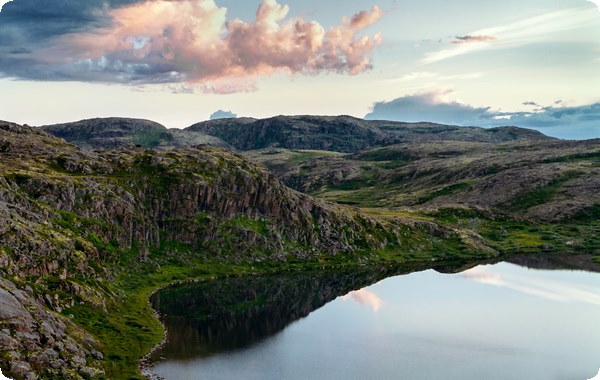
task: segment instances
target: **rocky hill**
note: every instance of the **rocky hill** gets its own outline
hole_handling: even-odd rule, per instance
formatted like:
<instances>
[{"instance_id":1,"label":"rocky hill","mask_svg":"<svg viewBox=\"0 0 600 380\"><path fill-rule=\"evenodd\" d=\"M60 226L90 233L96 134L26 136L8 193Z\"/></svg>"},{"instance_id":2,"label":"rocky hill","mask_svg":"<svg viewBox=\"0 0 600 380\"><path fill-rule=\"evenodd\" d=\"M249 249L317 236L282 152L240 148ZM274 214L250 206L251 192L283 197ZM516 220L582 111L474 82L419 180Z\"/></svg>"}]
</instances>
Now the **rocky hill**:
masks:
<instances>
[{"instance_id":1,"label":"rocky hill","mask_svg":"<svg viewBox=\"0 0 600 380\"><path fill-rule=\"evenodd\" d=\"M18 379L41 378L135 378L136 361L157 342L156 330L148 329L154 320L146 302L148 292L175 279L237 270L256 270L256 266L322 265L372 263L387 260L428 260L453 256L453 249L444 249L446 243L460 250L461 255L493 256L496 252L484 246L476 235L422 219L369 217L352 208L337 206L287 188L263 166L255 164L232 152L207 146L172 150L152 150L132 148L94 152L78 148L35 128L0 121L0 364L5 373Z\"/></svg>"},{"instance_id":2,"label":"rocky hill","mask_svg":"<svg viewBox=\"0 0 600 380\"><path fill-rule=\"evenodd\" d=\"M162 148L169 149L177 147L186 147L204 144L216 146L227 147L226 143L215 137L191 131L187 132L177 129L169 129L158 123L148 120L124 118L96 118L67 123L41 126L41 129L53 135L64 139L75 145L88 149L111 149L127 147Z\"/></svg>"},{"instance_id":3,"label":"rocky hill","mask_svg":"<svg viewBox=\"0 0 600 380\"><path fill-rule=\"evenodd\" d=\"M293 149L334 151L339 152L356 152L370 147L383 146L406 142L439 141L449 140L483 142L500 142L522 140L550 140L553 139L536 131L514 127L504 127L488 129L476 127L463 127L426 123L407 123L387 121L370 121L347 116L278 116L271 118L258 120L252 119L226 119L202 122L185 129L185 131L195 131L218 137L237 149L245 151L274 147Z\"/></svg>"},{"instance_id":4,"label":"rocky hill","mask_svg":"<svg viewBox=\"0 0 600 380\"><path fill-rule=\"evenodd\" d=\"M582 141L543 140L496 143L457 141L437 141L417 143L407 143L367 150L348 155L311 151L267 150L248 152L247 156L265 164L290 187L324 198L365 207L398 207L402 206L437 208L447 206L477 207L506 212L535 220L558 221L585 215L591 215L600 203L600 145L599 139Z\"/></svg>"},{"instance_id":5,"label":"rocky hill","mask_svg":"<svg viewBox=\"0 0 600 380\"><path fill-rule=\"evenodd\" d=\"M482 142L533 141L553 139L536 131L514 127L504 127L487 129L475 127L463 127L426 123L407 123L384 121L369 121L348 116L278 116L273 118L263 119L241 118L212 120L195 124L185 129L167 129L162 125L147 120L116 118L92 119L57 125L41 126L45 131L76 145L90 149L112 149L122 147L140 146L147 148L163 148L186 147L204 144L208 145L233 148L243 151L275 147L291 149L309 149L342 152L355 152L368 148L409 142L440 141L448 140Z\"/></svg>"}]
</instances>

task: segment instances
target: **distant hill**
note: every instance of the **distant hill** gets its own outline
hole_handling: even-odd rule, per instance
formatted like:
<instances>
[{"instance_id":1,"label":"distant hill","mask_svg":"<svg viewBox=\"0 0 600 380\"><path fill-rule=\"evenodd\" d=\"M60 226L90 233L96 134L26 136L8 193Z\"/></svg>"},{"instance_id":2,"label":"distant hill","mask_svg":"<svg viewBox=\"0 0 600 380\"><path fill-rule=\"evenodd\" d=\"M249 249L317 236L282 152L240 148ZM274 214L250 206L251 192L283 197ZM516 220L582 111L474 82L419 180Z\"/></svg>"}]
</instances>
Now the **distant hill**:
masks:
<instances>
[{"instance_id":1,"label":"distant hill","mask_svg":"<svg viewBox=\"0 0 600 380\"><path fill-rule=\"evenodd\" d=\"M456 141L489 142L493 143L523 140L554 140L537 131L515 127L503 127L487 129L478 127L465 127L426 123L407 123L377 120L369 121L349 116L277 116L266 119L225 119L201 122L188 127L185 131L200 132L220 138L237 149L245 151L274 147L290 149L324 150L351 153L371 147L384 146L408 142L439 141L449 140Z\"/></svg>"},{"instance_id":2,"label":"distant hill","mask_svg":"<svg viewBox=\"0 0 600 380\"><path fill-rule=\"evenodd\" d=\"M476 127L464 127L427 123L407 123L375 120L369 121L348 116L278 116L265 119L242 118L213 120L201 122L184 129L168 129L156 122L141 119L119 118L96 118L67 123L41 126L47 132L86 149L110 149L135 146L166 149L204 145L232 148L243 151L254 150L272 147L291 149L325 150L337 152L352 153L365 149L403 143L431 141L463 141L492 143L516 141L540 141L554 139L536 131L514 127L503 127L487 129Z\"/></svg>"},{"instance_id":3,"label":"distant hill","mask_svg":"<svg viewBox=\"0 0 600 380\"><path fill-rule=\"evenodd\" d=\"M204 134L189 131L185 132L178 129L169 129L158 123L143 119L121 118L111 117L113 118L96 118L66 123L41 126L43 130L57 137L62 138L71 143L87 149L110 149L137 146L148 148L164 148L187 147L206 144L214 146L227 147L228 145L218 138Z\"/></svg>"},{"instance_id":4,"label":"distant hill","mask_svg":"<svg viewBox=\"0 0 600 380\"><path fill-rule=\"evenodd\" d=\"M352 154L345 154L322 151L271 149L246 152L246 156L265 165L286 184L294 189L330 200L365 207L426 207L435 208L460 205L473 208L484 207L530 218L554 221L578 217L597 217L600 203L600 139L577 141L551 140L496 143L457 141L412 142L365 150Z\"/></svg>"}]
</instances>

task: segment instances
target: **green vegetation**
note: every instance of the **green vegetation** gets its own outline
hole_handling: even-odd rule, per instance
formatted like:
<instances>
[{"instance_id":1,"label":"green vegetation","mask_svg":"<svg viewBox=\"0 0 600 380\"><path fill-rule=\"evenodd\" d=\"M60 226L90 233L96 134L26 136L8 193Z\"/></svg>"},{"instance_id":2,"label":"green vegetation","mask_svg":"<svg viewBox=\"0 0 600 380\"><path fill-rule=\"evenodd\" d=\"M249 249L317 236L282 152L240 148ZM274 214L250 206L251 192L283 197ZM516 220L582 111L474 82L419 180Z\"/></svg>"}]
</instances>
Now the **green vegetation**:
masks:
<instances>
[{"instance_id":1,"label":"green vegetation","mask_svg":"<svg viewBox=\"0 0 600 380\"><path fill-rule=\"evenodd\" d=\"M521 211L542 204L549 202L555 195L560 188L568 181L575 177L578 173L569 173L551 180L545 185L539 187L531 191L521 194L513 199L511 205L511 209L514 211Z\"/></svg>"},{"instance_id":2,"label":"green vegetation","mask_svg":"<svg viewBox=\"0 0 600 380\"><path fill-rule=\"evenodd\" d=\"M594 161L600 161L600 150L595 152L589 152L573 154L555 157L550 158L543 161L545 163L553 163L568 162L585 161L589 160Z\"/></svg>"},{"instance_id":3,"label":"green vegetation","mask_svg":"<svg viewBox=\"0 0 600 380\"><path fill-rule=\"evenodd\" d=\"M163 130L157 129L151 129L140 133L134 136L133 143L140 146L144 148L154 148L160 145L162 141L167 141L172 140L171 135L167 132Z\"/></svg>"},{"instance_id":4,"label":"green vegetation","mask_svg":"<svg viewBox=\"0 0 600 380\"><path fill-rule=\"evenodd\" d=\"M445 187L430 194L419 199L418 203L421 204L428 202L438 197L452 194L461 190L467 189L471 186L469 182L459 182Z\"/></svg>"},{"instance_id":5,"label":"green vegetation","mask_svg":"<svg viewBox=\"0 0 600 380\"><path fill-rule=\"evenodd\" d=\"M369 150L363 153L358 154L355 159L365 161L392 161L399 162L403 163L409 161L409 157L403 152L395 149L389 148L382 148L378 149Z\"/></svg>"}]
</instances>

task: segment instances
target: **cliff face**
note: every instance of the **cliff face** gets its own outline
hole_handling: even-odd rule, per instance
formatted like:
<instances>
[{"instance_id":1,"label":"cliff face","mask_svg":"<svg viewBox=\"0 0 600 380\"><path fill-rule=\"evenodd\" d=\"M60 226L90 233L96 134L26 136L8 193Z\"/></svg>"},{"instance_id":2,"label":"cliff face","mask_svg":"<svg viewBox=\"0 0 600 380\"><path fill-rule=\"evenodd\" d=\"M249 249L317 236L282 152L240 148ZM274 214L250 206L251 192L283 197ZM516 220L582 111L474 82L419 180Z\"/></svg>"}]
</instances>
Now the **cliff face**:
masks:
<instances>
[{"instance_id":1,"label":"cliff face","mask_svg":"<svg viewBox=\"0 0 600 380\"><path fill-rule=\"evenodd\" d=\"M164 259L185 261L191 258L229 263L298 260L314 260L341 255L356 260L373 256L375 249L404 246L410 251L409 240L424 249L432 236L442 239L459 236L452 231L426 221L376 220L362 215L354 210L335 206L288 189L264 168L228 151L207 147L168 151L153 151L140 148L116 151L92 152L81 150L38 129L0 122L0 305L0 365L16 378L32 378L36 374L46 378L73 378L94 376L102 373L100 348L93 338L59 313L81 303L103 309L110 300L120 297L111 281L116 273L137 262L149 262L158 266Z\"/></svg>"}]
</instances>

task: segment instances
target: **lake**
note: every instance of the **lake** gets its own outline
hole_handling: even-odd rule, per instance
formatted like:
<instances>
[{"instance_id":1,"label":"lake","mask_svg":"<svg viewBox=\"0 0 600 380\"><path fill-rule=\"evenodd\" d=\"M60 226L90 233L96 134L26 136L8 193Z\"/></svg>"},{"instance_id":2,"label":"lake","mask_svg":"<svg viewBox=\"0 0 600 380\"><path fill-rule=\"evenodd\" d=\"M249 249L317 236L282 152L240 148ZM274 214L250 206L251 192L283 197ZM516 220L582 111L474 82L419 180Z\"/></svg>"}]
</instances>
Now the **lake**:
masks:
<instances>
[{"instance_id":1,"label":"lake","mask_svg":"<svg viewBox=\"0 0 600 380\"><path fill-rule=\"evenodd\" d=\"M342 273L299 273L287 275L235 278L170 287L156 294L151 300L168 329L168 344L155 352L154 373L168 380L203 379L532 379L591 379L600 369L600 274L583 270L553 269L571 265L551 263L538 257L529 261L523 257L516 260L521 265L505 262L488 265L478 265L463 271L452 266L397 274L421 268L364 270Z\"/></svg>"}]
</instances>

